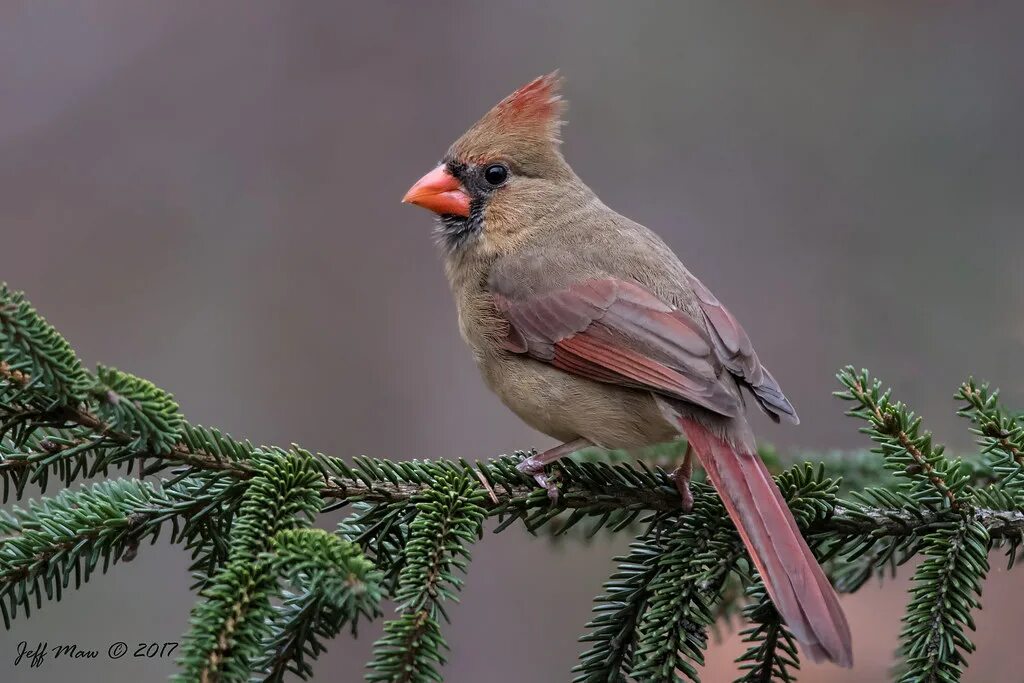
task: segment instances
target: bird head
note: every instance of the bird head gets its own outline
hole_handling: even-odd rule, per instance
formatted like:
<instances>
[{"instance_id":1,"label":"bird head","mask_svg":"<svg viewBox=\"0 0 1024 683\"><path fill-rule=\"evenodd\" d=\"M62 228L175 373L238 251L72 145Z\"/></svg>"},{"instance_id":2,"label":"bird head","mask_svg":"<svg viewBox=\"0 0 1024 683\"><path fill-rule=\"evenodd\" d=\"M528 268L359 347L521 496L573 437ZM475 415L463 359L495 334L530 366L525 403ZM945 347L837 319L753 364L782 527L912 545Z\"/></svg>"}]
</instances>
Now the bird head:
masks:
<instances>
[{"instance_id":1,"label":"bird head","mask_svg":"<svg viewBox=\"0 0 1024 683\"><path fill-rule=\"evenodd\" d=\"M449 148L440 165L425 175L410 188L402 201L431 210L439 216L438 231L442 245L451 252L484 246L498 249L503 242L511 242L565 191L566 182L576 178L559 151L559 132L564 103L559 94L560 80L556 71L532 81L505 98L488 112Z\"/></svg>"}]
</instances>

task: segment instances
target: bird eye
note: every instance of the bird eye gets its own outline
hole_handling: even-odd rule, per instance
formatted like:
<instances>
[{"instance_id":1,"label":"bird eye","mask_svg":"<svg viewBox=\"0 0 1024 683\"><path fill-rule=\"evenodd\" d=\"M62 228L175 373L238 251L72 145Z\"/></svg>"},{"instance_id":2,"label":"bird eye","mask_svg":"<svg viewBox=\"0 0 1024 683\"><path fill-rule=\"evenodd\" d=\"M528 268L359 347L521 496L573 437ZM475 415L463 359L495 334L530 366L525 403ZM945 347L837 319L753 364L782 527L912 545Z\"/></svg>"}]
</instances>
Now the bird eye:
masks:
<instances>
[{"instance_id":1,"label":"bird eye","mask_svg":"<svg viewBox=\"0 0 1024 683\"><path fill-rule=\"evenodd\" d=\"M489 185L494 186L498 186L504 183L508 176L508 169L504 165L498 164L494 164L486 167L484 174L484 178Z\"/></svg>"}]
</instances>

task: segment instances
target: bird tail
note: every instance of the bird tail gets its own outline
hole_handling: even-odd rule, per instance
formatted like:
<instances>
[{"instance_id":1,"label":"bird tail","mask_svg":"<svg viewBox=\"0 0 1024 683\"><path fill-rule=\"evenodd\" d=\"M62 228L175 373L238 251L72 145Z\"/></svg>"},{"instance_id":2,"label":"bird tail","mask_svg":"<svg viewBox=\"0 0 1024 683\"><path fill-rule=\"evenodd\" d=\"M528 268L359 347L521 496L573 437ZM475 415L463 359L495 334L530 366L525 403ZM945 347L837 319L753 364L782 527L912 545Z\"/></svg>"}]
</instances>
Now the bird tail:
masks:
<instances>
[{"instance_id":1,"label":"bird tail","mask_svg":"<svg viewBox=\"0 0 1024 683\"><path fill-rule=\"evenodd\" d=\"M680 424L710 480L718 492L754 563L777 610L808 656L815 662L828 659L843 667L852 667L851 633L836 594L800 533L793 517L760 457L754 452L742 452L696 421L682 418Z\"/></svg>"}]
</instances>

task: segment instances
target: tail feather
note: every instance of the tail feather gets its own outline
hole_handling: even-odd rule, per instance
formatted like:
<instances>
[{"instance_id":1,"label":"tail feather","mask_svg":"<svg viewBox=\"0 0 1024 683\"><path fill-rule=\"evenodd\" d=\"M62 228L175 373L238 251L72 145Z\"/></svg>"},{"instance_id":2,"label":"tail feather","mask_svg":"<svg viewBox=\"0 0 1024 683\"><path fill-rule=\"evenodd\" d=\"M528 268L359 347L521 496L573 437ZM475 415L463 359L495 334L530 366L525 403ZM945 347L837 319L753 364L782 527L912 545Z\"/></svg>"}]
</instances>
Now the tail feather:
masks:
<instances>
[{"instance_id":1,"label":"tail feather","mask_svg":"<svg viewBox=\"0 0 1024 683\"><path fill-rule=\"evenodd\" d=\"M808 656L814 661L828 659L845 668L852 665L851 637L848 625L834 590L803 538L789 509L761 459L754 453L742 453L698 422L683 418L680 425L721 498L765 584L768 593L780 614Z\"/></svg>"}]
</instances>

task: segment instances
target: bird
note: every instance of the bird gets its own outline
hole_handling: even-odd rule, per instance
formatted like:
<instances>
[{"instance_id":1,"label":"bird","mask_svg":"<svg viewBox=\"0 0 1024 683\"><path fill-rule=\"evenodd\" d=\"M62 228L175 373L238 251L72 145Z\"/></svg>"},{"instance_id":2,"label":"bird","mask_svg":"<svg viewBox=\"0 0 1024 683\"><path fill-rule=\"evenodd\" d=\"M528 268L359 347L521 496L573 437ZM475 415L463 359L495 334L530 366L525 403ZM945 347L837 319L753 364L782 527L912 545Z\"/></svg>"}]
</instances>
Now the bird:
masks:
<instances>
[{"instance_id":1,"label":"bird","mask_svg":"<svg viewBox=\"0 0 1024 683\"><path fill-rule=\"evenodd\" d=\"M733 522L779 614L810 659L852 667L852 647L849 626L834 589L812 553L757 450L746 412L749 400L775 422L800 423L795 409L759 358L741 324L653 231L611 210L577 175L562 155L560 135L565 102L560 93L562 80L557 71L534 79L499 102L450 146L439 165L411 186L402 201L436 213L435 232L458 313L458 325L487 386L524 422L562 444L523 459L517 466L557 498L557 484L545 472L550 463L584 448L631 449L682 438L688 442L684 460L673 473L684 512L694 506L689 484L694 452Z\"/></svg>"}]
</instances>

